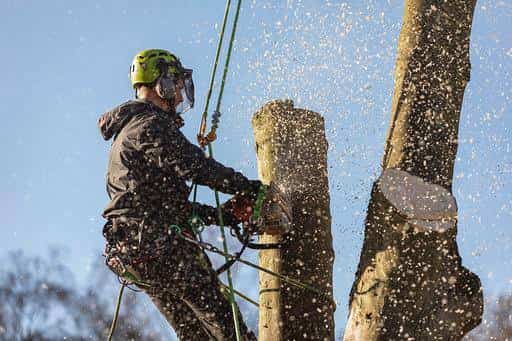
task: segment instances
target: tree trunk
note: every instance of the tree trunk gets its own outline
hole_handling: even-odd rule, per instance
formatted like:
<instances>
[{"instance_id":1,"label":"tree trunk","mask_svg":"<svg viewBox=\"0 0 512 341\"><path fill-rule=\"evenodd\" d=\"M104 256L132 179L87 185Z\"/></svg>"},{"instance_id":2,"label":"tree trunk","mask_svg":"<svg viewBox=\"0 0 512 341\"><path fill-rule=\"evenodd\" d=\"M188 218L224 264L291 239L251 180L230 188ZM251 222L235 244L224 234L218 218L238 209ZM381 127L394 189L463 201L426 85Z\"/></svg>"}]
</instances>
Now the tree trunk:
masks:
<instances>
[{"instance_id":1,"label":"tree trunk","mask_svg":"<svg viewBox=\"0 0 512 341\"><path fill-rule=\"evenodd\" d=\"M373 186L365 224L365 237L355 281L351 290L349 318L343 340L457 340L480 323L483 310L483 300L479 278L462 266L456 242L457 220L457 205L451 192L460 113L464 92L470 73L469 42L473 13L476 0L407 0L405 8L404 22L399 40L391 123L387 139L383 161L383 173Z\"/></svg>"},{"instance_id":2,"label":"tree trunk","mask_svg":"<svg viewBox=\"0 0 512 341\"><path fill-rule=\"evenodd\" d=\"M272 242L285 241L285 246L280 250L265 250L260 252L260 266L313 285L332 297L332 276L334 256L330 224L329 195L327 172L327 143L325 137L323 118L318 114L310 111L294 108L292 101L275 101L267 104L254 115L253 122L258 161L258 168L261 180L267 184L273 181L289 200L292 217L292 226L289 232L284 234L263 234L260 238L260 242ZM300 289L260 271L260 305L259 340L268 341L313 339L318 340L334 340L334 320L333 315L335 307L332 300L309 290Z\"/></svg>"}]
</instances>

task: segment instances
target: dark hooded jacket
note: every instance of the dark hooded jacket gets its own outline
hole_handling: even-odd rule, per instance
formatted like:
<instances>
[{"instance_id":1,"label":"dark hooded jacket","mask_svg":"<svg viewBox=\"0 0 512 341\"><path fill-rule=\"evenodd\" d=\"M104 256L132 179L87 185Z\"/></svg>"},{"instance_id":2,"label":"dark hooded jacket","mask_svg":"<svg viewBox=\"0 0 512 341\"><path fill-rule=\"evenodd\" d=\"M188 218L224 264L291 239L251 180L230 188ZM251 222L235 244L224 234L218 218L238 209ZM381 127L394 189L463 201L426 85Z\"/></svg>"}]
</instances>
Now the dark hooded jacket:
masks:
<instances>
[{"instance_id":1,"label":"dark hooded jacket","mask_svg":"<svg viewBox=\"0 0 512 341\"><path fill-rule=\"evenodd\" d=\"M107 176L107 191L111 200L103 212L105 218L121 217L150 218L177 224L183 223L191 215L192 205L188 200L190 190L187 181L210 187L224 193L231 194L256 192L260 182L249 180L240 173L233 170L206 156L200 148L190 143L180 130L183 122L179 115L166 112L151 103L136 100L126 102L102 115L98 123L102 135L105 140L114 138L110 153ZM210 223L215 223L215 209L209 206L196 204L196 212Z\"/></svg>"}]
</instances>

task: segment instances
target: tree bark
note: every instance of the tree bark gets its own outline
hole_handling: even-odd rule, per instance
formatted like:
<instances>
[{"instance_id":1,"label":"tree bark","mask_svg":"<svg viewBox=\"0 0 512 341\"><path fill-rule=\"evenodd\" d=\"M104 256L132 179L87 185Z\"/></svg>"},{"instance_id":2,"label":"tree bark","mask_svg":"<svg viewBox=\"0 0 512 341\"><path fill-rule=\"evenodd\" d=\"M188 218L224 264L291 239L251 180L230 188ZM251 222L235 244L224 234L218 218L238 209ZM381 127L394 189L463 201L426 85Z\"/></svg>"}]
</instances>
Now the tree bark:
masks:
<instances>
[{"instance_id":1,"label":"tree bark","mask_svg":"<svg viewBox=\"0 0 512 341\"><path fill-rule=\"evenodd\" d=\"M292 222L290 232L282 234L263 234L260 238L260 242L285 242L285 246L280 250L268 250L260 251L260 265L264 267L312 285L324 292L332 298L332 276L334 256L332 245L331 224L327 170L327 144L325 136L323 118L318 114L310 111L294 108L292 100L269 102L253 116L253 122L260 178L265 183L274 182L289 200ZM300 289L260 271L260 305L259 340L265 341L294 340L334 340L334 320L333 315L335 307L332 300L309 290Z\"/></svg>"},{"instance_id":2,"label":"tree bark","mask_svg":"<svg viewBox=\"0 0 512 341\"><path fill-rule=\"evenodd\" d=\"M457 138L460 114L464 92L470 73L469 42L473 13L476 0L407 0L405 8L404 22L399 39L391 122L384 154L381 177L374 184L365 222L365 237L355 281L350 296L350 313L343 340L458 340L480 323L483 310L482 290L479 278L462 266L456 242L457 222L457 207L452 192L453 169L457 150Z\"/></svg>"}]
</instances>

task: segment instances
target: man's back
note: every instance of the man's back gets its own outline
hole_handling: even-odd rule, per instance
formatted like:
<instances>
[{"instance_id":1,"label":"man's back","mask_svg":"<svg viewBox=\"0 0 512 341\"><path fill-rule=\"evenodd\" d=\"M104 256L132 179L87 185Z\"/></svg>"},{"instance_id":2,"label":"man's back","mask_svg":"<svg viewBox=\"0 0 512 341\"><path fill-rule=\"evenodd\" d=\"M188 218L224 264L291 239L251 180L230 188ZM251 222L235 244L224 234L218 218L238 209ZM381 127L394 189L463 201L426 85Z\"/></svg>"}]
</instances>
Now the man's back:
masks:
<instances>
[{"instance_id":1,"label":"man's back","mask_svg":"<svg viewBox=\"0 0 512 341\"><path fill-rule=\"evenodd\" d=\"M165 148L162 144L161 136L170 130L179 130L178 116L174 119L151 104L139 101L129 101L105 113L100 120L100 128L105 139L114 138L110 152L107 176L107 190L111 201L105 209L104 214L106 218L114 216L125 216L142 217L147 216L167 218L178 218L177 215L183 215L189 192L189 188L185 180L168 167L164 167L159 157L160 149Z\"/></svg>"}]
</instances>

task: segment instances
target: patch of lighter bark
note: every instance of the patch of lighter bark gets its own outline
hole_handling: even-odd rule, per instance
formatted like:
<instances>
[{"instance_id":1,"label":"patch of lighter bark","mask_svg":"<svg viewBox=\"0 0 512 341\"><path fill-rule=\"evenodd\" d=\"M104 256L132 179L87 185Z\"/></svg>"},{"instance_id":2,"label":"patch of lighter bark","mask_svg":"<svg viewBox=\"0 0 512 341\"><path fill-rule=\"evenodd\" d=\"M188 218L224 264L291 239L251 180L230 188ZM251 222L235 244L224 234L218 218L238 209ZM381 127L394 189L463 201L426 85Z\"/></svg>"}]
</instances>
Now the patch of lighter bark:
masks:
<instances>
[{"instance_id":1,"label":"patch of lighter bark","mask_svg":"<svg viewBox=\"0 0 512 341\"><path fill-rule=\"evenodd\" d=\"M457 206L455 198L448 190L441 186L424 181L422 178L412 175L405 171L397 169L385 169L378 181L379 189L392 206L395 207L399 214L403 216L411 226L420 231L430 231L443 232L455 228L457 216Z\"/></svg>"}]
</instances>

